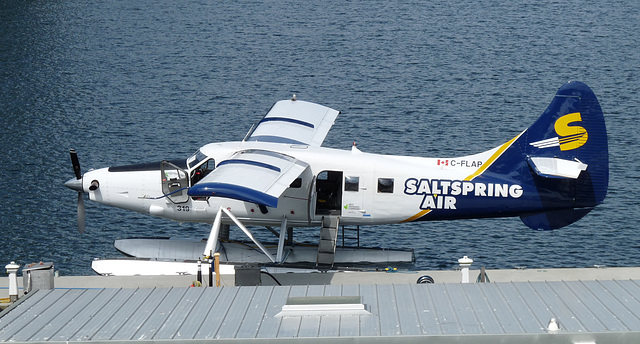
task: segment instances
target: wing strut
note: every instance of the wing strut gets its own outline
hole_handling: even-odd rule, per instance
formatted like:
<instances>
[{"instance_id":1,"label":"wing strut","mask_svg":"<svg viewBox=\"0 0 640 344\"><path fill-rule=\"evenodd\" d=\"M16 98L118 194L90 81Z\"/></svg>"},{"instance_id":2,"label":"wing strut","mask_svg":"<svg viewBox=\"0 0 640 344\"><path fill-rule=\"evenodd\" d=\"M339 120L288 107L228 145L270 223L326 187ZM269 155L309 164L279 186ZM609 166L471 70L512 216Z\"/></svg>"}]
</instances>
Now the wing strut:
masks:
<instances>
[{"instance_id":1,"label":"wing strut","mask_svg":"<svg viewBox=\"0 0 640 344\"><path fill-rule=\"evenodd\" d=\"M278 263L284 263L283 255L284 249L285 238L287 227L287 220L286 216L283 216L279 235L278 247L277 252L276 259Z\"/></svg>"},{"instance_id":2,"label":"wing strut","mask_svg":"<svg viewBox=\"0 0 640 344\"><path fill-rule=\"evenodd\" d=\"M220 207L216 215L216 217L213 223L209 238L208 239L207 244L203 253L205 259L211 259L213 254L216 250L217 243L220 230L221 223L222 217L223 212L250 238L271 261L271 262L275 263L275 260L272 256L267 250L239 220L227 209L223 207Z\"/></svg>"}]
</instances>

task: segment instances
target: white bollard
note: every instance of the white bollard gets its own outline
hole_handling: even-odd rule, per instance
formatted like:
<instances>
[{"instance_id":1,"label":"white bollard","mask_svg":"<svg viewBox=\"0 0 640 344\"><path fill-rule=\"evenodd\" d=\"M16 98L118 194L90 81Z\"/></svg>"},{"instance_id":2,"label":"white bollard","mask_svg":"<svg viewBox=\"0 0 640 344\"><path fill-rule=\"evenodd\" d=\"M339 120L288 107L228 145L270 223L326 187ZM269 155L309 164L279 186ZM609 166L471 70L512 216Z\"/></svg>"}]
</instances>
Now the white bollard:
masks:
<instances>
[{"instance_id":1,"label":"white bollard","mask_svg":"<svg viewBox=\"0 0 640 344\"><path fill-rule=\"evenodd\" d=\"M464 283L469 283L469 269L474 260L471 259L466 256L463 257L458 260L461 269L462 277L461 282Z\"/></svg>"},{"instance_id":2,"label":"white bollard","mask_svg":"<svg viewBox=\"0 0 640 344\"><path fill-rule=\"evenodd\" d=\"M17 274L17 272L20 267L21 266L17 265L13 260L11 263L5 266L6 270L9 275L9 291L10 301L13 302L17 301L18 297Z\"/></svg>"}]
</instances>

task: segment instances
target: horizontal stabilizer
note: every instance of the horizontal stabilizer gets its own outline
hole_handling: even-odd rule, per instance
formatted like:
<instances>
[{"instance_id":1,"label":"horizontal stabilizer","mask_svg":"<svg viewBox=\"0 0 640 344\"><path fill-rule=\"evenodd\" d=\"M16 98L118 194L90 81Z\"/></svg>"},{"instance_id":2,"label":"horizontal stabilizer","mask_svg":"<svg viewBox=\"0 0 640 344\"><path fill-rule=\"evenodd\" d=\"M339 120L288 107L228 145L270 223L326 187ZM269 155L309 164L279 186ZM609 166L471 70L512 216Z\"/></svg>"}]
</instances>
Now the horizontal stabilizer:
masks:
<instances>
[{"instance_id":1,"label":"horizontal stabilizer","mask_svg":"<svg viewBox=\"0 0 640 344\"><path fill-rule=\"evenodd\" d=\"M566 178L577 179L582 171L586 170L588 165L581 162L557 158L537 157L528 157L529 164L539 176L550 178Z\"/></svg>"}]
</instances>

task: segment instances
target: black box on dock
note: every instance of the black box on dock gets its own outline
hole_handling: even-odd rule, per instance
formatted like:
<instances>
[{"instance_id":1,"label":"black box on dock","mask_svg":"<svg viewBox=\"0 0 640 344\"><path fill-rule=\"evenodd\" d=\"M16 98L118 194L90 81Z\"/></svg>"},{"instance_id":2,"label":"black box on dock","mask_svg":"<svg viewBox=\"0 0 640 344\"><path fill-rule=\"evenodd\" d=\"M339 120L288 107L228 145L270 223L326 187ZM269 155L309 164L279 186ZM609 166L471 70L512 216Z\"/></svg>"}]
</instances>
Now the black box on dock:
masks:
<instances>
[{"instance_id":1,"label":"black box on dock","mask_svg":"<svg viewBox=\"0 0 640 344\"><path fill-rule=\"evenodd\" d=\"M40 262L38 263L33 263L25 265L22 270L23 280L23 290L24 294L40 289L45 290L50 290L54 289L54 266L53 262Z\"/></svg>"},{"instance_id":2,"label":"black box on dock","mask_svg":"<svg viewBox=\"0 0 640 344\"><path fill-rule=\"evenodd\" d=\"M256 286L261 284L260 267L252 266L248 266L235 266L235 286Z\"/></svg>"}]
</instances>

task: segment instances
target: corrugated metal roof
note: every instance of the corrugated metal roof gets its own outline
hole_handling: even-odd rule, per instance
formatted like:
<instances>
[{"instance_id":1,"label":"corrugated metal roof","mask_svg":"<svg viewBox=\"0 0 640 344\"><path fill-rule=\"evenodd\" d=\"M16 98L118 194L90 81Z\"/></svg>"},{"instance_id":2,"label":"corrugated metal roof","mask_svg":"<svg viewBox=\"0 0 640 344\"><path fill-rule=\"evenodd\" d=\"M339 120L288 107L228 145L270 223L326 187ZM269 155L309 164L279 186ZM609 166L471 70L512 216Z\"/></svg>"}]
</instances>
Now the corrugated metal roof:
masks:
<instances>
[{"instance_id":1,"label":"corrugated metal roof","mask_svg":"<svg viewBox=\"0 0 640 344\"><path fill-rule=\"evenodd\" d=\"M640 281L533 282L460 284L335 285L147 289L73 289L39 290L4 312L0 318L0 341L22 342L45 341L96 341L270 338L314 338L393 337L413 339L417 336L432 336L452 341L456 339L495 340L497 335L506 338L541 338L559 340L569 335L591 340L600 338L614 339L618 337L634 341L640 339ZM371 315L276 316L290 297L307 296L359 296ZM548 333L547 326L551 318L557 318L561 329L555 334Z\"/></svg>"}]
</instances>

